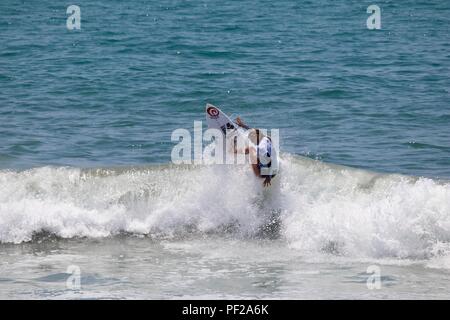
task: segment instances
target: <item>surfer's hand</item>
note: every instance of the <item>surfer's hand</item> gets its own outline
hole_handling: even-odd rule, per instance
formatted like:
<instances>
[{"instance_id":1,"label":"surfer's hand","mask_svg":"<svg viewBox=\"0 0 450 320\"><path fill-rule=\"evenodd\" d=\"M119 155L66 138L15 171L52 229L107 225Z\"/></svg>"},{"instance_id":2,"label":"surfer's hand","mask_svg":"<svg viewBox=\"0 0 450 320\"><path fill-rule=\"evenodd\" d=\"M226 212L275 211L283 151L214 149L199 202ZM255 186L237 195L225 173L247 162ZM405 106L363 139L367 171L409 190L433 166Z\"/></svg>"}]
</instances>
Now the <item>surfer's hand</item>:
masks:
<instances>
[{"instance_id":1,"label":"surfer's hand","mask_svg":"<svg viewBox=\"0 0 450 320\"><path fill-rule=\"evenodd\" d=\"M266 177L263 183L263 186L266 187L270 186L271 184L271 179L270 177Z\"/></svg>"},{"instance_id":2,"label":"surfer's hand","mask_svg":"<svg viewBox=\"0 0 450 320\"><path fill-rule=\"evenodd\" d=\"M250 129L250 127L245 124L240 117L237 117L235 120L236 124L245 129Z\"/></svg>"}]
</instances>

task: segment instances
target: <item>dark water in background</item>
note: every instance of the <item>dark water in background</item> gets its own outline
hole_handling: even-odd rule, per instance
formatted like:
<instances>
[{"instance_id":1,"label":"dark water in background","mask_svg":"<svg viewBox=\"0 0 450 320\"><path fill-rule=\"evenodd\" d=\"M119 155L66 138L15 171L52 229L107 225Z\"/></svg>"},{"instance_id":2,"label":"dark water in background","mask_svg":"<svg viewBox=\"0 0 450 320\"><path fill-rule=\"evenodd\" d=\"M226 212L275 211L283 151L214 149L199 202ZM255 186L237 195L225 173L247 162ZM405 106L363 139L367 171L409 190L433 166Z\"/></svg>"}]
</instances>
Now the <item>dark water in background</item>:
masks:
<instances>
[{"instance_id":1,"label":"dark water in background","mask_svg":"<svg viewBox=\"0 0 450 320\"><path fill-rule=\"evenodd\" d=\"M449 1L376 1L381 8L382 30L372 31L366 28L367 8L373 1L185 1L75 1L81 8L81 30L69 31L66 27L66 7L73 3L56 3L52 1L22 1L2 0L0 6L0 168L25 168L51 164L81 167L170 162L171 132L180 127L192 130L193 120L203 120L205 102L215 103L229 113L239 114L253 126L281 129L282 151L306 155L329 162L383 171L437 177L450 177L450 54L449 50L450 6Z\"/></svg>"}]
</instances>

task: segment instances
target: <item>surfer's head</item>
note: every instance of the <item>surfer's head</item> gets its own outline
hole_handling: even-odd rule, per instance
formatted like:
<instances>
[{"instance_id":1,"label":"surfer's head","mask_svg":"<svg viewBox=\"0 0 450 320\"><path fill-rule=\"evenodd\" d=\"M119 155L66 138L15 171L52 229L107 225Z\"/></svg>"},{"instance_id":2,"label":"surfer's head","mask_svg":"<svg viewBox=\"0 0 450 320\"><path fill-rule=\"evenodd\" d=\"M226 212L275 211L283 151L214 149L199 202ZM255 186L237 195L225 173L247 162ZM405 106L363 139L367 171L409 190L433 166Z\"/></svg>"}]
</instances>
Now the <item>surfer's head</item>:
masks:
<instances>
[{"instance_id":1,"label":"surfer's head","mask_svg":"<svg viewBox=\"0 0 450 320\"><path fill-rule=\"evenodd\" d=\"M248 135L249 140L253 143L253 144L258 145L259 143L265 136L261 131L262 130L256 129L251 129Z\"/></svg>"}]
</instances>

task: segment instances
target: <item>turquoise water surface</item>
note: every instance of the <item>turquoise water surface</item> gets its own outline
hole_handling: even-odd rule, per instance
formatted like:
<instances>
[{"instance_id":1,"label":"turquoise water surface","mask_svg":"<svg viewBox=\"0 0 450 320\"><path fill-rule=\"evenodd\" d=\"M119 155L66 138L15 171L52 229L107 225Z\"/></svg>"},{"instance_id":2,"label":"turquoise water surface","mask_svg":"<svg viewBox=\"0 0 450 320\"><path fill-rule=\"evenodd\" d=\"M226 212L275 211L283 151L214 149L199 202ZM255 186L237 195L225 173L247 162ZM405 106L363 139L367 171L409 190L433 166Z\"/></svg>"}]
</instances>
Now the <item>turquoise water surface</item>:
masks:
<instances>
[{"instance_id":1,"label":"turquoise water surface","mask_svg":"<svg viewBox=\"0 0 450 320\"><path fill-rule=\"evenodd\" d=\"M305 155L331 162L381 171L450 178L450 55L449 51L450 3L443 1L380 1L382 30L368 30L366 25L368 1L135 1L76 1L81 9L81 30L66 29L66 4L49 1L21 1L3 0L0 5L0 166L4 168L26 168L51 164L78 166L126 165L170 162L170 133L177 128L192 129L194 120L203 120L205 102L215 103L231 114L240 115L253 126L281 129L282 151Z\"/></svg>"}]
</instances>

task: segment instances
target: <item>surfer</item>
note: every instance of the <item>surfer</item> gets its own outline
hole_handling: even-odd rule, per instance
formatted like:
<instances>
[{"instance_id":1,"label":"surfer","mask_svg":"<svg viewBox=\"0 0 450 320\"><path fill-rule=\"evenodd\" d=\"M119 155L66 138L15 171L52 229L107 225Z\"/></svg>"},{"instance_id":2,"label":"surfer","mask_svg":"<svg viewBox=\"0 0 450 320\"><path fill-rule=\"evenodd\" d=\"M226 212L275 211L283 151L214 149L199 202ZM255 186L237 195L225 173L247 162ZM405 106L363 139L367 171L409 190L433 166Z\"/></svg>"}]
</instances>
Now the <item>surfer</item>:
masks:
<instances>
[{"instance_id":1,"label":"surfer","mask_svg":"<svg viewBox=\"0 0 450 320\"><path fill-rule=\"evenodd\" d=\"M243 122L241 118L237 117L234 123L243 128L249 130L248 137L250 141L255 145L244 149L244 154L250 154L251 165L254 173L256 176L264 179L263 184L266 187L271 185L271 181L275 176L277 172L278 166L276 151L272 144L271 138L263 134L260 129L251 128ZM237 153L238 149L234 149L235 153Z\"/></svg>"}]
</instances>

